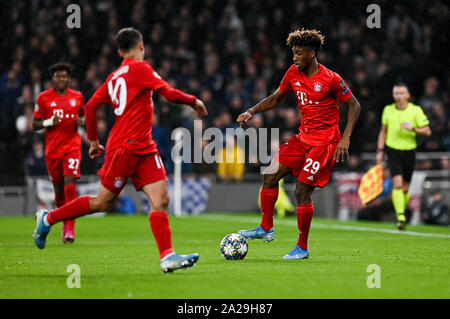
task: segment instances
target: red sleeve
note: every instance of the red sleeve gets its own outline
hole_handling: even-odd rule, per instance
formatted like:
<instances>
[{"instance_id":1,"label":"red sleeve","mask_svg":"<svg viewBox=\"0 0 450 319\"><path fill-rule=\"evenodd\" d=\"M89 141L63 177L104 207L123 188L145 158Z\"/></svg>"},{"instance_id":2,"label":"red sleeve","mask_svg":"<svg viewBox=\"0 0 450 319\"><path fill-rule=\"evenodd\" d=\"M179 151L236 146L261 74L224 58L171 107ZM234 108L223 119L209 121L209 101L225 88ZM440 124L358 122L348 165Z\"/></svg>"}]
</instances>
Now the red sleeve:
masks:
<instances>
[{"instance_id":1,"label":"red sleeve","mask_svg":"<svg viewBox=\"0 0 450 319\"><path fill-rule=\"evenodd\" d=\"M146 62L141 62L143 63L136 64L136 68L134 71L134 75L137 81L142 87L154 90L156 91L165 86L168 86L169 84L161 78L157 72Z\"/></svg>"},{"instance_id":2,"label":"red sleeve","mask_svg":"<svg viewBox=\"0 0 450 319\"><path fill-rule=\"evenodd\" d=\"M107 82L110 80L108 77L107 81L100 86L94 94L92 98L91 99L95 97L97 99L102 101L102 104L106 104L110 102L107 86Z\"/></svg>"},{"instance_id":3,"label":"red sleeve","mask_svg":"<svg viewBox=\"0 0 450 319\"><path fill-rule=\"evenodd\" d=\"M85 106L86 117L85 119L86 123L87 135L87 139L91 141L98 139L97 126L97 109L102 105L109 102L107 94L106 83L104 83L95 93L94 95L88 102Z\"/></svg>"},{"instance_id":4,"label":"red sleeve","mask_svg":"<svg viewBox=\"0 0 450 319\"><path fill-rule=\"evenodd\" d=\"M286 93L290 91L292 88L290 82L291 77L290 74L290 70L292 69L289 69L285 74L280 84L279 88L282 92Z\"/></svg>"},{"instance_id":5,"label":"red sleeve","mask_svg":"<svg viewBox=\"0 0 450 319\"><path fill-rule=\"evenodd\" d=\"M335 93L335 94L340 100L344 102L349 99L352 95L352 93L349 87L346 83L340 76L339 74L335 73L331 83L331 91Z\"/></svg>"},{"instance_id":6,"label":"red sleeve","mask_svg":"<svg viewBox=\"0 0 450 319\"><path fill-rule=\"evenodd\" d=\"M41 94L39 94L36 101L33 115L35 118L40 119L44 118L45 114L44 110L44 106L43 99Z\"/></svg>"},{"instance_id":7,"label":"red sleeve","mask_svg":"<svg viewBox=\"0 0 450 319\"><path fill-rule=\"evenodd\" d=\"M183 104L194 105L196 100L196 97L192 95L187 94L179 90L173 88L168 85L163 87L158 90L158 93L171 102L179 104Z\"/></svg>"}]
</instances>

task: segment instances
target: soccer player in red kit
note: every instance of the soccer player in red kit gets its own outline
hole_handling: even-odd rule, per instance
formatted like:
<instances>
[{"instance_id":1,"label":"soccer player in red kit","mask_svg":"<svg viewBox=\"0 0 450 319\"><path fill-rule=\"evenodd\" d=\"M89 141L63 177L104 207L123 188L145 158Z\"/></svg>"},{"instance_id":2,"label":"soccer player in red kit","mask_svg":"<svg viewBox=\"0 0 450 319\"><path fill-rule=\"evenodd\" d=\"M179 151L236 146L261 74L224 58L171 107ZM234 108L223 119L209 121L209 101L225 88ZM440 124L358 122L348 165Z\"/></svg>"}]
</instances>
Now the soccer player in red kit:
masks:
<instances>
[{"instance_id":1,"label":"soccer player in red kit","mask_svg":"<svg viewBox=\"0 0 450 319\"><path fill-rule=\"evenodd\" d=\"M37 226L34 234L36 246L41 249L45 247L45 240L51 226L59 221L75 218L95 212L109 210L130 176L136 189L144 192L152 205L149 217L150 225L157 243L161 260L160 265L163 272L171 272L176 269L192 267L199 258L198 254L182 255L176 254L173 249L167 209L169 200L166 183L166 173L155 143L151 136L153 109L152 94L156 92L172 102L191 105L201 117L207 115L206 108L201 100L173 88L158 75L144 58L144 45L141 33L133 28L124 28L119 31L115 38L119 54L123 59L121 66L109 76L86 105L86 116L87 136L91 146L89 152L92 158L100 156L105 152L104 147L98 142L96 112L98 107L109 102L114 110L116 121L110 133L106 146L105 163L98 173L101 180L101 187L97 196L84 196L49 213L43 211L37 212Z\"/></svg>"},{"instance_id":2,"label":"soccer player in red kit","mask_svg":"<svg viewBox=\"0 0 450 319\"><path fill-rule=\"evenodd\" d=\"M81 92L69 88L73 66L68 63L61 62L48 67L53 84L53 88L47 90L39 94L36 101L33 122L33 129L36 130L46 129L46 133L45 156L48 172L54 187L56 207L59 207L73 200L77 197L75 182L81 175L80 169L81 157L81 138L77 131L77 125L84 125L84 99ZM62 239L63 243L70 243L74 241L74 234L75 220L72 219L63 221L62 234Z\"/></svg>"},{"instance_id":3,"label":"soccer player in red kit","mask_svg":"<svg viewBox=\"0 0 450 319\"><path fill-rule=\"evenodd\" d=\"M299 231L298 241L293 250L283 257L283 259L304 259L309 257L308 239L309 231L314 209L311 197L313 191L317 186L323 188L329 181L332 167L336 161L344 161L345 157L349 158L348 152L351 134L358 118L361 107L347 85L338 74L328 69L317 61L317 55L324 42L324 37L319 31L301 29L289 34L286 44L292 48L294 64L287 71L279 87L273 94L239 116L237 121L241 127L257 113L272 109L278 105L290 91L295 92L302 118L298 134L293 136L287 143L281 145L271 164L263 173L263 185L260 193L262 214L262 223L255 229L237 231L246 238L261 238L269 243L275 236L273 225L274 206L278 197L278 181L288 174L293 174L298 179L295 191L295 195L297 203L297 219ZM339 116L338 99L347 104L349 109L347 124L342 137L338 128Z\"/></svg>"}]
</instances>

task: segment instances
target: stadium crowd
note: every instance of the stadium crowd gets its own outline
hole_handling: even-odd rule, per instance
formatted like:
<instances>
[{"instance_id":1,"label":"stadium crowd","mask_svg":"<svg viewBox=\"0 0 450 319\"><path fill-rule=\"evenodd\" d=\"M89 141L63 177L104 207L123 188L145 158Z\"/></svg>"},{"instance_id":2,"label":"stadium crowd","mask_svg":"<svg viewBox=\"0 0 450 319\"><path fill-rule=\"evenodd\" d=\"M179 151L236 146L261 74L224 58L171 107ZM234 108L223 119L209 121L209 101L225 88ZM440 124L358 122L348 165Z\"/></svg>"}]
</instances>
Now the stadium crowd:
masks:
<instances>
[{"instance_id":1,"label":"stadium crowd","mask_svg":"<svg viewBox=\"0 0 450 319\"><path fill-rule=\"evenodd\" d=\"M325 36L325 45L319 55L319 62L340 74L347 82L362 106L362 112L351 141L351 160L335 169L364 170L365 166L359 155L363 152L374 152L381 121L381 111L386 104L392 103L392 86L397 80L409 84L413 102L422 106L431 122L432 137L419 142L419 151L450 152L450 79L447 71L448 51L449 10L448 4L444 0L418 1L377 1L381 8L381 28L368 28L366 24L368 1L253 1L249 0L205 1L168 0L158 1L80 0L81 29L66 27L68 0L5 0L1 2L0 79L0 185L23 185L25 174L46 175L41 135L32 131L31 124L35 99L40 92L51 87L48 66L58 61L67 61L75 66L71 87L82 92L86 102L121 61L114 45L113 36L122 27L131 25L143 32L147 59L163 78L175 87L197 96L204 101L209 113L202 128L217 127L222 130L236 126L236 116L276 90L284 74L292 62L292 53L285 44L288 33L302 27L320 29ZM189 108L171 104L156 94L153 134L169 174L172 169L170 154L172 129L182 126L193 129L194 112ZM281 143L297 132L301 117L294 95L289 95L280 107L255 117L248 125L255 127L279 128ZM99 112L99 137L103 145L114 122L112 109L105 105ZM87 159L88 141L83 146L82 174L95 174L102 163ZM418 169L449 169L449 158L418 162ZM185 165L184 172L207 172L210 168L200 165ZM246 170L257 172L257 165L249 165ZM346 110L341 110L341 121L345 123Z\"/></svg>"}]
</instances>

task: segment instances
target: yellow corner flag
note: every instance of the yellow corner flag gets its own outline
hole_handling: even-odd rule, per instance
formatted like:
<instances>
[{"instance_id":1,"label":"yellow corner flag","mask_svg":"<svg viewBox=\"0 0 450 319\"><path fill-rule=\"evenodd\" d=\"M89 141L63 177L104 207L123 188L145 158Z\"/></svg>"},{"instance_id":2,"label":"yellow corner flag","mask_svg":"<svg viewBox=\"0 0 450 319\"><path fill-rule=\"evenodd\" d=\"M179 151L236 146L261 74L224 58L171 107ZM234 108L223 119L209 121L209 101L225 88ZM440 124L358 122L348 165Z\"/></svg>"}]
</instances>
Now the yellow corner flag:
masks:
<instances>
[{"instance_id":1,"label":"yellow corner flag","mask_svg":"<svg viewBox=\"0 0 450 319\"><path fill-rule=\"evenodd\" d=\"M363 206L364 206L370 201L377 197L382 193L383 189L383 169L381 164L378 164L370 168L362 178L358 190L358 194L362 202Z\"/></svg>"}]
</instances>

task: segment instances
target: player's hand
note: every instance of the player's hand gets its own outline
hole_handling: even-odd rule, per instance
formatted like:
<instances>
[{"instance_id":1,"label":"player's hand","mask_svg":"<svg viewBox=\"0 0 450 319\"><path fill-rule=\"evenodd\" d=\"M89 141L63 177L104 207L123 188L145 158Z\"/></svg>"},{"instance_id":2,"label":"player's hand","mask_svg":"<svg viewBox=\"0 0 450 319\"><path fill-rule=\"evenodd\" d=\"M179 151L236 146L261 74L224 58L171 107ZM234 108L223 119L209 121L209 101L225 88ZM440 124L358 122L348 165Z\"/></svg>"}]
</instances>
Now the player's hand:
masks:
<instances>
[{"instance_id":1,"label":"player's hand","mask_svg":"<svg viewBox=\"0 0 450 319\"><path fill-rule=\"evenodd\" d=\"M350 159L349 153L348 151L350 142L350 138L343 137L341 140L338 144L334 153L333 158L337 162L344 162L345 158Z\"/></svg>"},{"instance_id":2,"label":"player's hand","mask_svg":"<svg viewBox=\"0 0 450 319\"><path fill-rule=\"evenodd\" d=\"M240 126L242 128L244 124L248 121L252 119L253 115L248 111L246 111L238 116L237 121L237 122Z\"/></svg>"},{"instance_id":3,"label":"player's hand","mask_svg":"<svg viewBox=\"0 0 450 319\"><path fill-rule=\"evenodd\" d=\"M100 157L105 153L105 148L101 145L100 144L98 140L94 140L96 141L90 141L90 144L89 155L92 159Z\"/></svg>"},{"instance_id":4,"label":"player's hand","mask_svg":"<svg viewBox=\"0 0 450 319\"><path fill-rule=\"evenodd\" d=\"M53 127L54 126L61 122L61 118L57 117L59 116L55 114L50 118L42 121L42 127L45 128Z\"/></svg>"},{"instance_id":5,"label":"player's hand","mask_svg":"<svg viewBox=\"0 0 450 319\"><path fill-rule=\"evenodd\" d=\"M204 104L201 100L197 99L196 98L195 104L193 106L194 110L196 111L198 115L202 117L207 115L208 113L206 108Z\"/></svg>"},{"instance_id":6,"label":"player's hand","mask_svg":"<svg viewBox=\"0 0 450 319\"><path fill-rule=\"evenodd\" d=\"M54 126L61 122L61 118L57 115L53 115L52 119L53 125Z\"/></svg>"},{"instance_id":7,"label":"player's hand","mask_svg":"<svg viewBox=\"0 0 450 319\"><path fill-rule=\"evenodd\" d=\"M85 118L83 117L78 116L77 119L77 125L81 126L85 125Z\"/></svg>"}]
</instances>

